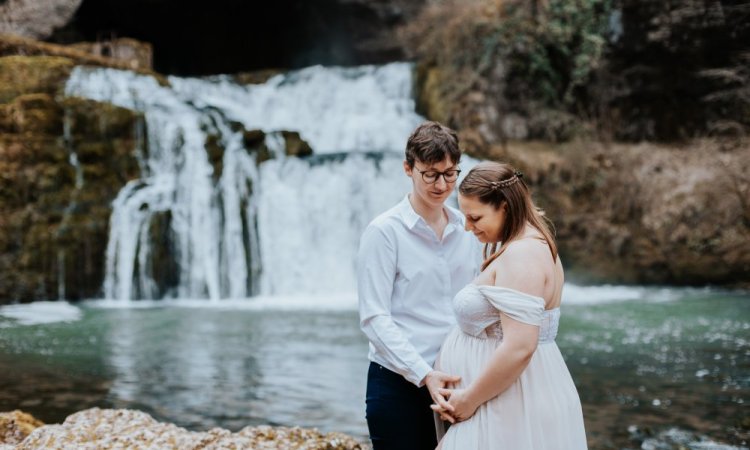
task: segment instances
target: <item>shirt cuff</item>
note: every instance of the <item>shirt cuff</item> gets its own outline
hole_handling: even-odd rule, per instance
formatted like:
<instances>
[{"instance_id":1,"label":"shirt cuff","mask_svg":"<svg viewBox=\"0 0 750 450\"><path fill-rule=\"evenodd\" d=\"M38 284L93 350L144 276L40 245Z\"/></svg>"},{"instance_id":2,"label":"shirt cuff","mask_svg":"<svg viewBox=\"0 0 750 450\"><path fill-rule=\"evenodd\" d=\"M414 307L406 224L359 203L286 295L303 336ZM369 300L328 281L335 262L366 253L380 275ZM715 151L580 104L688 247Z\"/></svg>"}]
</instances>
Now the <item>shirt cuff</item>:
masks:
<instances>
[{"instance_id":1,"label":"shirt cuff","mask_svg":"<svg viewBox=\"0 0 750 450\"><path fill-rule=\"evenodd\" d=\"M419 387L422 387L424 384L424 379L427 375L427 374L433 370L433 367L432 367L424 361L420 361L414 369L414 373L416 376L416 380L408 380Z\"/></svg>"}]
</instances>

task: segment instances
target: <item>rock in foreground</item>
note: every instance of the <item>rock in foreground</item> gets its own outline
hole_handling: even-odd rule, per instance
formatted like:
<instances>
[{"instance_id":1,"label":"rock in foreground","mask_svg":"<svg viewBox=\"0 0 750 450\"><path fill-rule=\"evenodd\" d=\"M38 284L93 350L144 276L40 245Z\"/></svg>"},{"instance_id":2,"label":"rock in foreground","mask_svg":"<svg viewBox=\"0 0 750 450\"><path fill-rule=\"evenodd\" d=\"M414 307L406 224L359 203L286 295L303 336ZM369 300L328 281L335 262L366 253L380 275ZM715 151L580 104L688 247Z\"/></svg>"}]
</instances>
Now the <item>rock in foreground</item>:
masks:
<instances>
[{"instance_id":1,"label":"rock in foreground","mask_svg":"<svg viewBox=\"0 0 750 450\"><path fill-rule=\"evenodd\" d=\"M20 433L0 435L0 450L14 448L18 450L45 449L175 449L183 450L194 449L254 449L305 450L363 450L367 448L349 436L339 433L322 433L314 429L261 426L257 427L246 427L235 434L219 427L203 432L188 431L173 424L158 422L146 413L132 410L115 410L94 408L76 413L68 417L63 424L38 426L19 443L18 438L24 436ZM16 414L31 417L17 411L0 414L0 425L8 422L7 430L21 428L13 422L33 423ZM7 444L16 444L15 448Z\"/></svg>"}]
</instances>

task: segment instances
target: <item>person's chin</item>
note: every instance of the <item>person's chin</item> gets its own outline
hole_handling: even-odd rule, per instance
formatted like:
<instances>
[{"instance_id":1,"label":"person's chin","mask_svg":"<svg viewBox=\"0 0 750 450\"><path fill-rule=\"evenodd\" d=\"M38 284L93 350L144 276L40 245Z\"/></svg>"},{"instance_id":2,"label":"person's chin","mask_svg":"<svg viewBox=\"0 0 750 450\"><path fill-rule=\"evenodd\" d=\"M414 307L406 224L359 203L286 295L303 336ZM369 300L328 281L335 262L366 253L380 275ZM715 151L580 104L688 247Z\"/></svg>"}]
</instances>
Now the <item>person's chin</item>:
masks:
<instances>
[{"instance_id":1,"label":"person's chin","mask_svg":"<svg viewBox=\"0 0 750 450\"><path fill-rule=\"evenodd\" d=\"M474 236L482 243L487 243L486 235L483 233L474 233Z\"/></svg>"},{"instance_id":2,"label":"person's chin","mask_svg":"<svg viewBox=\"0 0 750 450\"><path fill-rule=\"evenodd\" d=\"M428 193L430 200L436 203L442 203L446 201L450 194L450 191L446 191L448 192L438 193L430 192Z\"/></svg>"}]
</instances>

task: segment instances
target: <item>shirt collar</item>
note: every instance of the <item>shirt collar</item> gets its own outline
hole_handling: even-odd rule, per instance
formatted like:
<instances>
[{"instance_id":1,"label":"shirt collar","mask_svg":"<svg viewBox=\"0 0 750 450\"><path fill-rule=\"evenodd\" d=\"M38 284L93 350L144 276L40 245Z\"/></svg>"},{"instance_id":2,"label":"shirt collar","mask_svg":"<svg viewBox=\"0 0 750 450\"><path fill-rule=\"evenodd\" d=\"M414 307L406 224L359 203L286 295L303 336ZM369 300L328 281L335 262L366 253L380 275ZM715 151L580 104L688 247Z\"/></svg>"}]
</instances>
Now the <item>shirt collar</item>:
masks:
<instances>
[{"instance_id":1,"label":"shirt collar","mask_svg":"<svg viewBox=\"0 0 750 450\"><path fill-rule=\"evenodd\" d=\"M401 218L410 230L414 228L414 227L421 218L414 210L409 200L409 194L406 194L404 198L401 202L399 206L399 210Z\"/></svg>"},{"instance_id":2,"label":"shirt collar","mask_svg":"<svg viewBox=\"0 0 750 450\"><path fill-rule=\"evenodd\" d=\"M422 217L414 210L409 200L409 194L406 194L399 206L399 210L401 218L410 230L421 220L424 221ZM463 227L463 218L457 211L447 206L442 207L446 211L448 218L448 223Z\"/></svg>"}]
</instances>

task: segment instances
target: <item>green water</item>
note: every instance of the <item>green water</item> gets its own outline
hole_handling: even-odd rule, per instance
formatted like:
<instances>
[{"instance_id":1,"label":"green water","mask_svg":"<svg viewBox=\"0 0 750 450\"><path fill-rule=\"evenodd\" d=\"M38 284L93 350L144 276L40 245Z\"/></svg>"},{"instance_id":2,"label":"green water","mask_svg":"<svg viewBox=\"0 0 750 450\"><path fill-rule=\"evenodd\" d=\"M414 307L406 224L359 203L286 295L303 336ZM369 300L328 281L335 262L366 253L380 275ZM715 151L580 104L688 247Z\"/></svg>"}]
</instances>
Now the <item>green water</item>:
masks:
<instances>
[{"instance_id":1,"label":"green water","mask_svg":"<svg viewBox=\"0 0 750 450\"><path fill-rule=\"evenodd\" d=\"M359 329L356 310L324 311L311 304L309 310L282 310L250 308L241 304L223 307L152 303L143 308L105 308L84 302L78 321L21 326L14 320L0 315L0 410L22 409L47 422L59 422L74 411L96 406L141 409L156 417L194 430L217 426L235 430L253 424L301 425L343 431L365 439L364 401L367 343ZM564 305L558 342L576 382L582 401L591 449L662 448L743 448L750 444L750 294L686 290L649 290L639 299L609 302L581 301Z\"/></svg>"}]
</instances>

